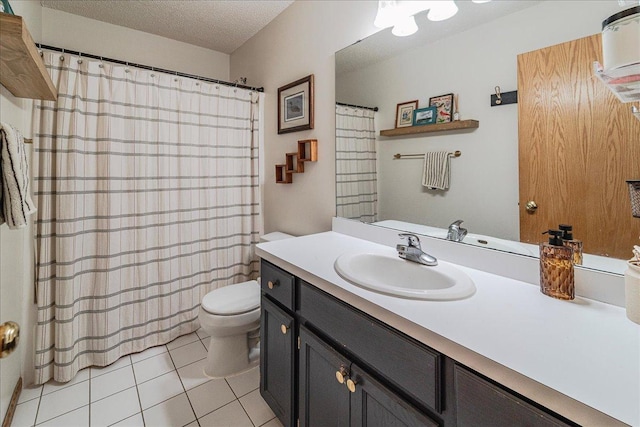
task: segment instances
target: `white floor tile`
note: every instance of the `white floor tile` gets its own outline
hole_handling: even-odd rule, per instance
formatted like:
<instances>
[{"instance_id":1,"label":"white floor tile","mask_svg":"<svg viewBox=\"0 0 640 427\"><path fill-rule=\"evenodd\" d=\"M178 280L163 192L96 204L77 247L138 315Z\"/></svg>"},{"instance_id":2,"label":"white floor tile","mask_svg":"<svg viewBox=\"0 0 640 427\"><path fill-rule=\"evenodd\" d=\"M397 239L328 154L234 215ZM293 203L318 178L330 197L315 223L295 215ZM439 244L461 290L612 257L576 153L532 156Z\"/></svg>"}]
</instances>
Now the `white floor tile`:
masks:
<instances>
[{"instance_id":1,"label":"white floor tile","mask_svg":"<svg viewBox=\"0 0 640 427\"><path fill-rule=\"evenodd\" d=\"M135 415L110 426L112 427L145 427L143 418L141 413L139 413Z\"/></svg>"},{"instance_id":2,"label":"white floor tile","mask_svg":"<svg viewBox=\"0 0 640 427\"><path fill-rule=\"evenodd\" d=\"M133 372L133 367L130 365L92 379L91 382L91 402L95 402L106 397L132 387L136 385Z\"/></svg>"},{"instance_id":3,"label":"white floor tile","mask_svg":"<svg viewBox=\"0 0 640 427\"><path fill-rule=\"evenodd\" d=\"M209 337L209 334L206 332L201 328L197 330L196 333L199 337L201 339L203 339Z\"/></svg>"},{"instance_id":4,"label":"white floor tile","mask_svg":"<svg viewBox=\"0 0 640 427\"><path fill-rule=\"evenodd\" d=\"M181 336L172 341L166 345L169 351L183 346L191 343L195 341L200 340L199 339L198 335L194 332L193 333L186 335Z\"/></svg>"},{"instance_id":5,"label":"white floor tile","mask_svg":"<svg viewBox=\"0 0 640 427\"><path fill-rule=\"evenodd\" d=\"M82 427L89 426L89 407L88 405L75 410L57 417L46 422L38 425L38 427L72 427L70 426L78 427Z\"/></svg>"},{"instance_id":6,"label":"white floor tile","mask_svg":"<svg viewBox=\"0 0 640 427\"><path fill-rule=\"evenodd\" d=\"M143 410L162 402L183 392L184 391L178 375L176 371L171 372L163 375L146 382L138 385L138 390L141 404Z\"/></svg>"},{"instance_id":7,"label":"white floor tile","mask_svg":"<svg viewBox=\"0 0 640 427\"><path fill-rule=\"evenodd\" d=\"M131 360L130 356L123 356L113 363L104 367L91 367L91 377L92 379L97 377L122 368L126 366L131 365Z\"/></svg>"},{"instance_id":8,"label":"white floor tile","mask_svg":"<svg viewBox=\"0 0 640 427\"><path fill-rule=\"evenodd\" d=\"M159 346L152 347L141 352L130 355L133 364L135 363L149 358L163 353L167 352L167 349L165 345L161 345Z\"/></svg>"},{"instance_id":9,"label":"white floor tile","mask_svg":"<svg viewBox=\"0 0 640 427\"><path fill-rule=\"evenodd\" d=\"M262 427L283 427L283 425L278 418L273 418L273 419L266 423L261 426Z\"/></svg>"},{"instance_id":10,"label":"white floor tile","mask_svg":"<svg viewBox=\"0 0 640 427\"><path fill-rule=\"evenodd\" d=\"M165 352L133 364L133 368L134 370L136 383L140 384L159 376L175 370L174 365L168 352Z\"/></svg>"},{"instance_id":11,"label":"white floor tile","mask_svg":"<svg viewBox=\"0 0 640 427\"><path fill-rule=\"evenodd\" d=\"M202 343L198 340L189 344L169 351L175 365L177 369L207 357L207 351Z\"/></svg>"},{"instance_id":12,"label":"white floor tile","mask_svg":"<svg viewBox=\"0 0 640 427\"><path fill-rule=\"evenodd\" d=\"M31 385L33 386L23 387L19 397L18 404L26 402L33 399L39 398L42 394L43 386L37 386Z\"/></svg>"},{"instance_id":13,"label":"white floor tile","mask_svg":"<svg viewBox=\"0 0 640 427\"><path fill-rule=\"evenodd\" d=\"M231 427L253 427L253 424L237 400L233 402L198 420L201 427L218 427L222 426Z\"/></svg>"},{"instance_id":14,"label":"white floor tile","mask_svg":"<svg viewBox=\"0 0 640 427\"><path fill-rule=\"evenodd\" d=\"M237 399L224 379L216 379L208 382L202 385L192 389L187 392L188 397L198 418L200 418L209 413L216 410L229 403Z\"/></svg>"},{"instance_id":15,"label":"white floor tile","mask_svg":"<svg viewBox=\"0 0 640 427\"><path fill-rule=\"evenodd\" d=\"M208 351L211 338L212 337L206 337L201 340L203 344L207 350Z\"/></svg>"},{"instance_id":16,"label":"white floor tile","mask_svg":"<svg viewBox=\"0 0 640 427\"><path fill-rule=\"evenodd\" d=\"M38 412L39 399L34 399L18 404L15 411L12 423L12 427L29 427L35 425L37 410Z\"/></svg>"},{"instance_id":17,"label":"white floor tile","mask_svg":"<svg viewBox=\"0 0 640 427\"><path fill-rule=\"evenodd\" d=\"M89 379L90 375L90 368L79 370L73 379L68 382L63 383L51 380L44 385L43 393L41 394L46 395L63 389L80 383Z\"/></svg>"},{"instance_id":18,"label":"white floor tile","mask_svg":"<svg viewBox=\"0 0 640 427\"><path fill-rule=\"evenodd\" d=\"M197 419L185 394L183 393L148 409L143 412L144 421L146 425L156 427L165 427L184 426Z\"/></svg>"},{"instance_id":19,"label":"white floor tile","mask_svg":"<svg viewBox=\"0 0 640 427\"><path fill-rule=\"evenodd\" d=\"M236 396L239 397L243 396L254 390L258 389L260 384L260 376L259 367L257 366L252 369L242 374L231 377L227 377L226 379L233 391Z\"/></svg>"},{"instance_id":20,"label":"white floor tile","mask_svg":"<svg viewBox=\"0 0 640 427\"><path fill-rule=\"evenodd\" d=\"M43 396L41 399L37 417L37 423L41 423L89 404L89 381L84 381L78 384L73 385Z\"/></svg>"},{"instance_id":21,"label":"white floor tile","mask_svg":"<svg viewBox=\"0 0 640 427\"><path fill-rule=\"evenodd\" d=\"M261 425L275 417L275 415L271 410L260 394L259 390L256 390L238 399L254 424L258 426Z\"/></svg>"},{"instance_id":22,"label":"white floor tile","mask_svg":"<svg viewBox=\"0 0 640 427\"><path fill-rule=\"evenodd\" d=\"M185 389L188 390L212 380L205 375L203 371L207 361L207 358L201 360L185 366L178 369L178 373Z\"/></svg>"},{"instance_id":23,"label":"white floor tile","mask_svg":"<svg viewBox=\"0 0 640 427\"><path fill-rule=\"evenodd\" d=\"M198 421L195 421L191 423L184 427L200 427L200 423L199 425Z\"/></svg>"},{"instance_id":24,"label":"white floor tile","mask_svg":"<svg viewBox=\"0 0 640 427\"><path fill-rule=\"evenodd\" d=\"M91 427L107 426L126 419L141 411L135 386L128 389L112 395L96 402L91 403Z\"/></svg>"}]
</instances>

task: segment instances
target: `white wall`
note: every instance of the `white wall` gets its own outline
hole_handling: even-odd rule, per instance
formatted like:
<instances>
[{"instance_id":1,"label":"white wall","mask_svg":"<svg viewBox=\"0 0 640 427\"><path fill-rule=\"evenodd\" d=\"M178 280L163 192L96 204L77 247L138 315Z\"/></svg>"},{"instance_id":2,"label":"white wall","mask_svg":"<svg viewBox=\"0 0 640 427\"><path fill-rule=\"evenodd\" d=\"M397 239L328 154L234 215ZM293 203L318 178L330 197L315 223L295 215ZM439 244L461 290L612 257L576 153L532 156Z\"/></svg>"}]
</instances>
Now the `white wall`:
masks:
<instances>
[{"instance_id":1,"label":"white wall","mask_svg":"<svg viewBox=\"0 0 640 427\"><path fill-rule=\"evenodd\" d=\"M335 85L342 101L358 104L379 106L380 110L376 117L378 129L394 128L396 103L419 98L419 107L428 106L429 97L453 92L459 94L461 119L478 119L481 127L473 132L441 134L405 138L378 138L379 219L398 219L445 228L455 219L464 219L466 227L473 232L519 241L518 178L518 108L516 104L490 108L489 98L498 84L504 92L517 89L517 55L526 52L601 32L601 20L621 10L615 1L547 1L448 38L407 52L378 64L340 77ZM452 160L451 187L447 192L426 190L421 186L422 160L393 160L394 153L421 153L429 150L462 150L462 157Z\"/></svg>"},{"instance_id":2,"label":"white wall","mask_svg":"<svg viewBox=\"0 0 640 427\"><path fill-rule=\"evenodd\" d=\"M460 149L464 154L453 162L453 184L446 200L472 230L486 229L485 234L512 238L518 231L517 190L517 105L489 108L489 96L497 84L505 91L517 89L516 54L600 32L601 20L620 9L616 1L549 1L470 31L433 43L426 52L417 53L419 65L401 69L405 72L404 80L421 82L421 87L416 89L389 77L400 64L381 64L377 72L386 79L377 86L389 89L376 105L381 108L379 128L393 127L396 103L418 98L424 106L430 96L453 92L460 93L461 117L480 119L480 128L472 133L433 138L390 139L381 143L381 157L388 160L394 152L421 152L427 149ZM298 235L330 229L330 216L335 215L335 184L334 53L376 31L372 24L377 9L376 2L344 1L298 1L231 55L231 76L248 75L251 81L264 86L267 94L265 134L266 142L265 231L284 230ZM316 76L316 130L277 136L277 87L311 73ZM296 139L317 137L320 147L319 165L310 165L302 176L295 176L292 185L274 184L273 164L282 162L284 153L293 149ZM443 195L427 196L420 187L420 161L402 161L402 174L395 177L410 184L403 192L397 192L390 204L405 205L417 220L427 215L437 215L436 210L428 211L427 206L445 201ZM499 227L489 227L484 220L498 212L504 217ZM482 221L473 219L479 210L489 212ZM454 218L447 214L437 222L448 225ZM382 165L385 171L390 165L397 170L399 164ZM381 192L391 192L382 182ZM494 196L486 198L487 187ZM356 83L352 80L345 84L355 87ZM447 69L437 69L442 64L447 64ZM383 215L388 207L381 205Z\"/></svg>"}]
</instances>

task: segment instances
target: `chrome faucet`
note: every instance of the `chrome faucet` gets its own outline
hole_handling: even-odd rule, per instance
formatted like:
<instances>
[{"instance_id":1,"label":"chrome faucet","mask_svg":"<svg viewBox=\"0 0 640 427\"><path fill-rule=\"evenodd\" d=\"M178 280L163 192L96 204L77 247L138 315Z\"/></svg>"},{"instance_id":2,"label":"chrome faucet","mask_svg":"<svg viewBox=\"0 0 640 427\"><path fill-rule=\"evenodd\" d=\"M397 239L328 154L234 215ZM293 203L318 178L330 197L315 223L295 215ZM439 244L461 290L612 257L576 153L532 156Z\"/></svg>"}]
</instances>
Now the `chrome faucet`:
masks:
<instances>
[{"instance_id":1,"label":"chrome faucet","mask_svg":"<svg viewBox=\"0 0 640 427\"><path fill-rule=\"evenodd\" d=\"M449 226L447 236L447 240L458 242L462 242L462 241L467 234L467 229L460 227L464 220L456 220Z\"/></svg>"},{"instance_id":2,"label":"chrome faucet","mask_svg":"<svg viewBox=\"0 0 640 427\"><path fill-rule=\"evenodd\" d=\"M438 263L436 258L422 251L420 241L416 235L408 233L402 233L398 236L407 240L408 245L398 244L396 247L399 257L410 261L429 266L436 266Z\"/></svg>"}]
</instances>

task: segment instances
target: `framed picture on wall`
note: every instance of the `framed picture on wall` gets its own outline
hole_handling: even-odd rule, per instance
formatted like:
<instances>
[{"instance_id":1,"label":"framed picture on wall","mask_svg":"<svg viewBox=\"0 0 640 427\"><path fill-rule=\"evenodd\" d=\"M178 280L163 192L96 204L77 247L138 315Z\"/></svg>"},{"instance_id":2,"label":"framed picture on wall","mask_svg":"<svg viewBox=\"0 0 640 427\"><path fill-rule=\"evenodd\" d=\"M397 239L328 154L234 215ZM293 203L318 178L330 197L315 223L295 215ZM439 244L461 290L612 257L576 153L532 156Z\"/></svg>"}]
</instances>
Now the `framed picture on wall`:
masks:
<instances>
[{"instance_id":1,"label":"framed picture on wall","mask_svg":"<svg viewBox=\"0 0 640 427\"><path fill-rule=\"evenodd\" d=\"M454 96L452 93L429 98L429 105L437 107L437 112L436 123L448 123L452 121L453 101Z\"/></svg>"},{"instance_id":2,"label":"framed picture on wall","mask_svg":"<svg viewBox=\"0 0 640 427\"><path fill-rule=\"evenodd\" d=\"M313 99L314 85L314 77L313 74L281 87L278 90L278 134L300 131L314 128L314 103Z\"/></svg>"},{"instance_id":3,"label":"framed picture on wall","mask_svg":"<svg viewBox=\"0 0 640 427\"><path fill-rule=\"evenodd\" d=\"M413 113L418 107L418 100L413 100L415 101L411 101L397 104L396 115L396 122L395 127L398 128L412 126L413 122Z\"/></svg>"},{"instance_id":4,"label":"framed picture on wall","mask_svg":"<svg viewBox=\"0 0 640 427\"><path fill-rule=\"evenodd\" d=\"M413 125L423 125L432 124L436 123L437 115L437 106L431 106L429 107L414 110L413 115Z\"/></svg>"}]
</instances>

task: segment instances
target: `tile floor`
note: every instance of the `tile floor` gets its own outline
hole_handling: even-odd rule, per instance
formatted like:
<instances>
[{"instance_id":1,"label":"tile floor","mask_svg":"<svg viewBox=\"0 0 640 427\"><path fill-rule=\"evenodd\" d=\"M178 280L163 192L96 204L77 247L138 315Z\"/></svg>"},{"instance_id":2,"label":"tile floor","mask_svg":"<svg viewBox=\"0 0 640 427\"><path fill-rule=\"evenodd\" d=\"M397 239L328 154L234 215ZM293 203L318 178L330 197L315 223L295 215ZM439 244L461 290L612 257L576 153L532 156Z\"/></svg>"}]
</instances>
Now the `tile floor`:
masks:
<instances>
[{"instance_id":1,"label":"tile floor","mask_svg":"<svg viewBox=\"0 0 640 427\"><path fill-rule=\"evenodd\" d=\"M202 372L206 357L209 338L200 330L194 333L180 337L169 344L152 348L140 353L124 357L104 368L88 368L79 372L73 380L67 383L50 382L41 387L23 388L12 424L16 427L30 426L93 427L107 426L152 427L168 426L173 427L232 427L283 427L259 394L259 369L255 368L241 375L215 380L205 377Z\"/></svg>"}]
</instances>

